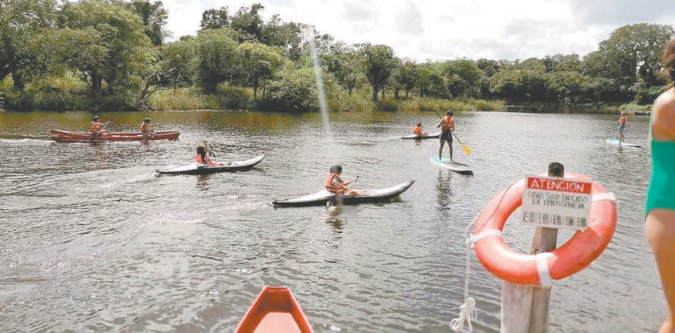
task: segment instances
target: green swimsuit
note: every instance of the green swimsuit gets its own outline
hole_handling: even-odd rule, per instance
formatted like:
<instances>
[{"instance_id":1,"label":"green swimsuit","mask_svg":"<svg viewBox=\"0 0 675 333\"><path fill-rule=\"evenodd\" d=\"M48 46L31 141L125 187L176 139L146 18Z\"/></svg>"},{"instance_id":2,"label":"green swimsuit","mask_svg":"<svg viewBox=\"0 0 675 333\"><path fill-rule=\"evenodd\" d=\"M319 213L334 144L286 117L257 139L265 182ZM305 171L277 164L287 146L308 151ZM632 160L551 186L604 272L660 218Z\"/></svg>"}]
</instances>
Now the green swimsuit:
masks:
<instances>
[{"instance_id":1,"label":"green swimsuit","mask_svg":"<svg viewBox=\"0 0 675 333\"><path fill-rule=\"evenodd\" d=\"M645 217L653 209L661 208L675 210L675 141L655 141L652 137L651 142L652 172L646 199Z\"/></svg>"}]
</instances>

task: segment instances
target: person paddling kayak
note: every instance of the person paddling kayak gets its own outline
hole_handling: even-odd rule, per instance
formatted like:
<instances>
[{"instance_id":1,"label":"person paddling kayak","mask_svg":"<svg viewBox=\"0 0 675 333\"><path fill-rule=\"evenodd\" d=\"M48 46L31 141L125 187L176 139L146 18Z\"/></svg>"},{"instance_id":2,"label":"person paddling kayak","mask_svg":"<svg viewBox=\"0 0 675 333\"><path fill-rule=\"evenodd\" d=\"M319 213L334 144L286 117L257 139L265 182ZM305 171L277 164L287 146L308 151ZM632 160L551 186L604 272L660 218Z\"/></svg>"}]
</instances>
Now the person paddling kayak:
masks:
<instances>
[{"instance_id":1,"label":"person paddling kayak","mask_svg":"<svg viewBox=\"0 0 675 333\"><path fill-rule=\"evenodd\" d=\"M149 118L145 118L140 124L139 128L139 132L143 133L144 134L150 134L154 133L154 130L152 128L151 119Z\"/></svg>"},{"instance_id":2,"label":"person paddling kayak","mask_svg":"<svg viewBox=\"0 0 675 333\"><path fill-rule=\"evenodd\" d=\"M628 124L628 119L625 113L626 112L621 112L621 115L619 119L618 120L620 135L620 142L624 142L624 133L625 129Z\"/></svg>"},{"instance_id":3,"label":"person paddling kayak","mask_svg":"<svg viewBox=\"0 0 675 333\"><path fill-rule=\"evenodd\" d=\"M443 146L447 140L449 150L450 158L451 162L453 159L453 149L452 144L453 140L452 133L454 130L454 124L453 111L446 111L446 116L442 118L440 123L436 127L442 127L442 132L440 136L439 159L440 161L442 158L442 154Z\"/></svg>"},{"instance_id":4,"label":"person paddling kayak","mask_svg":"<svg viewBox=\"0 0 675 333\"><path fill-rule=\"evenodd\" d=\"M92 122L91 120L90 125L89 127L90 131L95 137L99 137L103 135L105 132L105 127L109 122L104 124L100 122L100 117L98 116L94 116Z\"/></svg>"},{"instance_id":5,"label":"person paddling kayak","mask_svg":"<svg viewBox=\"0 0 675 333\"><path fill-rule=\"evenodd\" d=\"M212 161L207 154L208 150L203 146L199 146L197 149L197 153L194 158L196 163L200 164L204 164L210 166L223 166L227 164L223 163L217 163Z\"/></svg>"},{"instance_id":6,"label":"person paddling kayak","mask_svg":"<svg viewBox=\"0 0 675 333\"><path fill-rule=\"evenodd\" d=\"M353 181L349 182L345 182L341 179L342 165L334 165L330 167L330 172L325 181L325 189L330 192L337 194L344 195L359 195L358 191L351 190L347 188Z\"/></svg>"},{"instance_id":7,"label":"person paddling kayak","mask_svg":"<svg viewBox=\"0 0 675 333\"><path fill-rule=\"evenodd\" d=\"M418 124L414 127L413 134L419 137L428 135L428 133L427 132L423 132L422 127L421 121L420 123L416 123Z\"/></svg>"}]
</instances>

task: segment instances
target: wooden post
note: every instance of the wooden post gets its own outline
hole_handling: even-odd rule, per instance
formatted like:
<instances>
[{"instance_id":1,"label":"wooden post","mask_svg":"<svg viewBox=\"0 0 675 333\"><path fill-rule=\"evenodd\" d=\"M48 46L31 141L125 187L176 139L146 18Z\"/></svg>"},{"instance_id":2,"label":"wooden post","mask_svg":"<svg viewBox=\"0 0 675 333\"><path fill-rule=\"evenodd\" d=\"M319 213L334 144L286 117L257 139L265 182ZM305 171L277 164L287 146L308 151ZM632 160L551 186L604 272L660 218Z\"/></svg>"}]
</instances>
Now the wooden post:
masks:
<instances>
[{"instance_id":1,"label":"wooden post","mask_svg":"<svg viewBox=\"0 0 675 333\"><path fill-rule=\"evenodd\" d=\"M535 286L514 284L504 281L502 290L501 319L501 333L548 333L548 313L551 288ZM557 236L558 230L554 228L537 227L535 233L531 249L532 254L551 251L557 247Z\"/></svg>"}]
</instances>

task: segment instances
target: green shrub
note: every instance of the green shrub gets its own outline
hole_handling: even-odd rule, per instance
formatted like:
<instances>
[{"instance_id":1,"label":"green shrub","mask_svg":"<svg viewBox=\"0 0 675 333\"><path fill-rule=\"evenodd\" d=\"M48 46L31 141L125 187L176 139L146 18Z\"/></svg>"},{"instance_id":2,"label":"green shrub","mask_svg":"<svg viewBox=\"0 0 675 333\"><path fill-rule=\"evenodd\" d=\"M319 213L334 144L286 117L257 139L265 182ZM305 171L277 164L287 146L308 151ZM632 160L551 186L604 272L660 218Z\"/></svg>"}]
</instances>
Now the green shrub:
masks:
<instances>
[{"instance_id":1,"label":"green shrub","mask_svg":"<svg viewBox=\"0 0 675 333\"><path fill-rule=\"evenodd\" d=\"M233 86L228 83L220 83L217 88L216 99L218 105L217 109L238 110L248 110L252 95L250 88L245 88Z\"/></svg>"}]
</instances>

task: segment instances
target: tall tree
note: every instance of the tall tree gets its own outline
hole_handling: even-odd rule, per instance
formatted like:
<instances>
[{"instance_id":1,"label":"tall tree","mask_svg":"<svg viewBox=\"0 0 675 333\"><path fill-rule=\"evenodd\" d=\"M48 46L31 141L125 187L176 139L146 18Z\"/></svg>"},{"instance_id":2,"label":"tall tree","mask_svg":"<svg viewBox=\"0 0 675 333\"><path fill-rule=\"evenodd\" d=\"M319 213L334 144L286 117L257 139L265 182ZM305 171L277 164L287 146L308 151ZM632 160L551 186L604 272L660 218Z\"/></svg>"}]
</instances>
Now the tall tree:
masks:
<instances>
[{"instance_id":1,"label":"tall tree","mask_svg":"<svg viewBox=\"0 0 675 333\"><path fill-rule=\"evenodd\" d=\"M267 80L272 79L277 71L281 69L284 64L283 52L280 48L272 47L259 43L246 42L239 45L238 49L240 57L239 62L241 66L241 72L246 83L254 89L254 98L256 98L258 87Z\"/></svg>"},{"instance_id":2,"label":"tall tree","mask_svg":"<svg viewBox=\"0 0 675 333\"><path fill-rule=\"evenodd\" d=\"M230 26L230 19L228 11L228 7L222 7L219 9L211 9L204 11L202 15L202 19L200 24L201 30L216 29L221 29Z\"/></svg>"},{"instance_id":3,"label":"tall tree","mask_svg":"<svg viewBox=\"0 0 675 333\"><path fill-rule=\"evenodd\" d=\"M417 86L419 78L417 65L415 61L408 58L402 60L401 66L398 67L394 75L396 80L400 86L405 92L404 99L408 98L410 92Z\"/></svg>"},{"instance_id":4,"label":"tall tree","mask_svg":"<svg viewBox=\"0 0 675 333\"><path fill-rule=\"evenodd\" d=\"M623 26L613 31L608 39L600 43L599 49L588 54L584 59L584 69L587 74L598 77L602 77L616 81L621 87L626 93L639 78L648 86L659 84L657 74L660 69L660 59L662 55L664 45L674 33L673 26L643 23Z\"/></svg>"},{"instance_id":5,"label":"tall tree","mask_svg":"<svg viewBox=\"0 0 675 333\"><path fill-rule=\"evenodd\" d=\"M168 17L168 13L161 1L156 1L152 3L148 0L134 0L130 3L128 3L133 12L137 14L142 20L146 30L146 34L150 39L153 45L160 46L169 35L169 33L166 29L166 25Z\"/></svg>"},{"instance_id":6,"label":"tall tree","mask_svg":"<svg viewBox=\"0 0 675 333\"><path fill-rule=\"evenodd\" d=\"M15 89L20 90L24 88L26 79L44 74L47 70L47 64L49 60L44 58L48 53L41 47L46 45L45 35L55 26L56 1L52 0L37 1L17 0L1 0L0 5L0 79L12 74Z\"/></svg>"},{"instance_id":7,"label":"tall tree","mask_svg":"<svg viewBox=\"0 0 675 333\"><path fill-rule=\"evenodd\" d=\"M59 18L60 27L58 44L62 61L74 70L81 74L81 78L88 88L91 95L100 101L104 95L113 95L117 93L123 93L133 85L133 76L138 73L147 71L146 67L151 67L158 60L149 39L145 34L145 28L139 16L120 6L98 0L83 0L77 3L69 3L65 5Z\"/></svg>"},{"instance_id":8,"label":"tall tree","mask_svg":"<svg viewBox=\"0 0 675 333\"><path fill-rule=\"evenodd\" d=\"M197 69L199 85L203 88L205 92L210 94L215 92L219 83L227 81L231 81L238 76L239 71L237 66L239 58L238 55L238 45L233 35L232 31L229 29L205 30L200 31L196 40L197 46L198 65Z\"/></svg>"},{"instance_id":9,"label":"tall tree","mask_svg":"<svg viewBox=\"0 0 675 333\"><path fill-rule=\"evenodd\" d=\"M233 30L239 33L239 41L241 42L254 40L257 41L262 41L262 36L263 20L260 13L265 7L257 2L249 7L243 6L238 10L236 14L232 16L230 26Z\"/></svg>"},{"instance_id":10,"label":"tall tree","mask_svg":"<svg viewBox=\"0 0 675 333\"><path fill-rule=\"evenodd\" d=\"M382 45L376 45L364 44L361 51L364 58L364 73L372 89L372 100L376 102L378 99L378 93L384 89L395 66L394 53L390 46Z\"/></svg>"}]
</instances>

